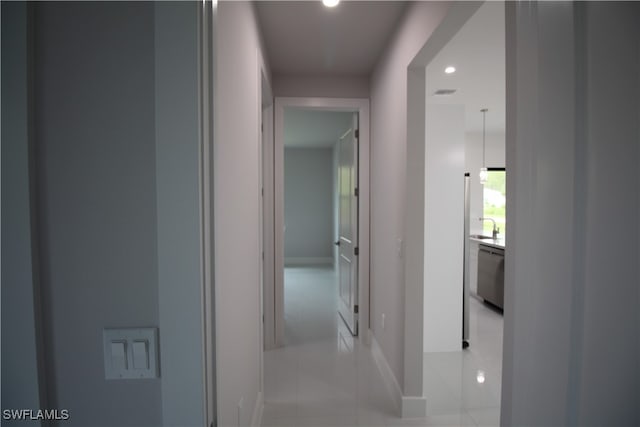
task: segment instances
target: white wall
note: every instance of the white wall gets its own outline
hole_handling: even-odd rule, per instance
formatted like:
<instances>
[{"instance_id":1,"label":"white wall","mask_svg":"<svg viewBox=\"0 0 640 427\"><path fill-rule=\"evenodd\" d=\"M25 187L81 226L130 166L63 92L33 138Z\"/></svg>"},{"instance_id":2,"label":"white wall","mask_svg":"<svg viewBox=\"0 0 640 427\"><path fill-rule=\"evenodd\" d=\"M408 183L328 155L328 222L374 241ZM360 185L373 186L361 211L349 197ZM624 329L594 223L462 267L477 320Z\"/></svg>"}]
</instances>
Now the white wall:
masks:
<instances>
[{"instance_id":1,"label":"white wall","mask_svg":"<svg viewBox=\"0 0 640 427\"><path fill-rule=\"evenodd\" d=\"M71 425L203 425L203 394L200 259L198 91L197 11L196 4L166 3L160 4L45 4L34 6L34 58L33 117L34 205L12 202L10 206L25 210L20 217L28 222L30 213L36 217L36 257L22 259L35 265L43 290L42 311L45 339L42 356L46 361L46 403L28 403L25 399L38 369L24 367L35 358L35 348L16 347L28 334L3 349L3 370L13 359L4 357L6 348L15 348L23 367L12 367L21 380L14 385L10 373L3 378L3 408L68 408ZM160 326L160 380L105 381L102 342L103 327ZM12 108L3 110L17 115L3 129L3 159L11 160L16 169L3 167L3 173L16 174L7 182L13 189L2 194L28 197L26 159L26 139L5 138L5 131L26 124L25 102L15 97ZM33 328L33 310L15 305L19 313L3 308L3 324ZM12 79L11 91L4 91L3 101L25 89L26 66L16 57L4 63L22 67ZM23 228L16 227L23 239L2 240L5 254L28 255L21 250L28 238ZM4 48L6 42L20 43L21 37L3 38L3 55L16 51ZM28 291L24 277L15 281L23 295ZM25 25L24 17L13 16L12 24ZM24 7L16 2L4 8ZM5 148L17 149L5 157ZM31 268L22 268L23 276Z\"/></svg>"},{"instance_id":2,"label":"white wall","mask_svg":"<svg viewBox=\"0 0 640 427\"><path fill-rule=\"evenodd\" d=\"M329 263L333 262L334 235L333 218L334 214L333 207L333 179L332 148L303 148L285 147L284 160L284 173L285 195L284 201L285 227L285 264L316 263Z\"/></svg>"},{"instance_id":3,"label":"white wall","mask_svg":"<svg viewBox=\"0 0 640 427\"><path fill-rule=\"evenodd\" d=\"M507 211L509 215L505 277L505 326L501 424L508 425L635 425L640 424L640 359L639 240L639 182L637 176L639 155L640 73L640 12L638 4L599 3L507 3Z\"/></svg>"},{"instance_id":4,"label":"white wall","mask_svg":"<svg viewBox=\"0 0 640 427\"><path fill-rule=\"evenodd\" d=\"M409 6L387 48L376 66L371 79L371 197L371 322L370 327L397 381L405 394L422 396L421 381L409 390L404 387L405 310L404 303L404 271L399 242L405 235L404 218L405 214L407 93L407 67L445 16L449 5L443 3L415 2ZM382 313L386 318L384 330L381 324ZM419 358L419 348L415 356Z\"/></svg>"},{"instance_id":5,"label":"white wall","mask_svg":"<svg viewBox=\"0 0 640 427\"><path fill-rule=\"evenodd\" d=\"M368 77L360 76L344 76L318 77L287 75L273 75L273 86L274 96L279 97L319 97L342 98L369 98L369 81Z\"/></svg>"},{"instance_id":6,"label":"white wall","mask_svg":"<svg viewBox=\"0 0 640 427\"><path fill-rule=\"evenodd\" d=\"M260 179L259 175L261 159L259 155L261 102L261 83L260 68L264 63L260 36L253 7L250 2L223 1L218 3L216 34L216 58L214 158L214 202L216 333L218 425L249 425L257 402L260 406L261 386L260 357L262 350L260 308L262 304L259 291L261 254L259 229Z\"/></svg>"},{"instance_id":7,"label":"white wall","mask_svg":"<svg viewBox=\"0 0 640 427\"><path fill-rule=\"evenodd\" d=\"M43 312L46 335L47 385L50 408L68 408L71 417L65 424L72 426L102 426L124 425L157 426L162 424L161 379L105 381L102 338L102 329L109 327L157 326L159 321L157 244L154 55L154 6L150 3L42 3L35 5L34 40L34 130L36 148L37 202L40 273L43 290Z\"/></svg>"},{"instance_id":8,"label":"white wall","mask_svg":"<svg viewBox=\"0 0 640 427\"><path fill-rule=\"evenodd\" d=\"M479 171L482 166L482 133L470 132L465 132L465 171L470 173L470 234L481 234L483 229L483 224L477 219L483 216L483 187L480 183L479 176ZM488 168L505 168L505 132L487 132L486 139L485 161ZM500 230L502 234L505 230Z\"/></svg>"},{"instance_id":9,"label":"white wall","mask_svg":"<svg viewBox=\"0 0 640 427\"><path fill-rule=\"evenodd\" d=\"M424 352L439 352L460 351L462 347L462 304L464 217L464 180L465 146L464 129L465 113L464 106L450 105L426 105L425 163L424 254Z\"/></svg>"},{"instance_id":10,"label":"white wall","mask_svg":"<svg viewBox=\"0 0 640 427\"><path fill-rule=\"evenodd\" d=\"M156 184L159 329L162 396L162 417L164 426L200 426L204 424L203 411L205 374L203 369L202 280L200 193L199 169L200 163L198 53L198 5L193 2L155 2L155 150Z\"/></svg>"},{"instance_id":11,"label":"white wall","mask_svg":"<svg viewBox=\"0 0 640 427\"><path fill-rule=\"evenodd\" d=\"M38 365L36 355L36 325L34 315L34 281L32 257L32 245L29 153L27 59L27 7L25 2L1 2L2 39L2 155L2 301L1 313L2 337L2 409L41 408L38 385ZM3 425L40 425L38 421L18 421L14 422L3 420Z\"/></svg>"},{"instance_id":12,"label":"white wall","mask_svg":"<svg viewBox=\"0 0 640 427\"><path fill-rule=\"evenodd\" d=\"M640 241L637 237L640 226L640 188L637 177L640 164L637 160L640 154L640 123L637 119L640 109L640 5L610 5L595 3L586 5L586 65L588 70L586 78L587 105L585 119L587 161L586 168L586 208L584 260L584 302L581 327L585 337L571 356L580 361L580 386L574 384L579 396L576 422L584 425L623 424L640 424L640 304L640 270L637 262L640 257ZM609 349L619 349L620 353L612 353ZM635 335L635 342L628 339Z\"/></svg>"}]
</instances>

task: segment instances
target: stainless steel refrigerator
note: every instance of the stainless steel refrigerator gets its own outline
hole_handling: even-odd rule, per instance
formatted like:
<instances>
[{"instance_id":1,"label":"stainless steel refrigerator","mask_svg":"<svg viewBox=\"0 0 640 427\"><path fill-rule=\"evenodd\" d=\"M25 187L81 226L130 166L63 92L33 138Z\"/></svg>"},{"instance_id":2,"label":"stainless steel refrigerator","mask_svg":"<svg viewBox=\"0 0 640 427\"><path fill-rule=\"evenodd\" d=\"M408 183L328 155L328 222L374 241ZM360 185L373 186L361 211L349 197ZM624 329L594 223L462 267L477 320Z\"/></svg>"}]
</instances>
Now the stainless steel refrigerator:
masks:
<instances>
[{"instance_id":1,"label":"stainless steel refrigerator","mask_svg":"<svg viewBox=\"0 0 640 427\"><path fill-rule=\"evenodd\" d=\"M470 250L469 243L470 221L470 174L465 172L464 179L464 209L463 256L463 303L462 307L463 319L462 323L463 327L462 336L462 347L466 349L469 345L469 309L470 279L469 268Z\"/></svg>"}]
</instances>

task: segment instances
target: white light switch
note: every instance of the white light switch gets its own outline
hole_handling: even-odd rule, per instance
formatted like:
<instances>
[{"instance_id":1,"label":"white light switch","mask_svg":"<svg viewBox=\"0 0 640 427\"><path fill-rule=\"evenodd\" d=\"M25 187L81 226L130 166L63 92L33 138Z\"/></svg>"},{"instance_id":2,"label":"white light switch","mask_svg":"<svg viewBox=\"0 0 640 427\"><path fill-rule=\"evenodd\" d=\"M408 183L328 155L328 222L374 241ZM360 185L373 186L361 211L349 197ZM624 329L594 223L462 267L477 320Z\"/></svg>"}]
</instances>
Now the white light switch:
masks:
<instances>
[{"instance_id":1,"label":"white light switch","mask_svg":"<svg viewBox=\"0 0 640 427\"><path fill-rule=\"evenodd\" d=\"M110 346L111 354L111 364L112 368L116 371L127 370L127 362L126 341L112 341Z\"/></svg>"},{"instance_id":2,"label":"white light switch","mask_svg":"<svg viewBox=\"0 0 640 427\"><path fill-rule=\"evenodd\" d=\"M139 370L137 369L142 369L146 370L149 369L148 346L148 340L137 340L132 343L133 359L133 368Z\"/></svg>"},{"instance_id":3,"label":"white light switch","mask_svg":"<svg viewBox=\"0 0 640 427\"><path fill-rule=\"evenodd\" d=\"M105 378L111 380L159 378L158 344L158 328L125 328L115 329L105 328L103 335Z\"/></svg>"}]
</instances>

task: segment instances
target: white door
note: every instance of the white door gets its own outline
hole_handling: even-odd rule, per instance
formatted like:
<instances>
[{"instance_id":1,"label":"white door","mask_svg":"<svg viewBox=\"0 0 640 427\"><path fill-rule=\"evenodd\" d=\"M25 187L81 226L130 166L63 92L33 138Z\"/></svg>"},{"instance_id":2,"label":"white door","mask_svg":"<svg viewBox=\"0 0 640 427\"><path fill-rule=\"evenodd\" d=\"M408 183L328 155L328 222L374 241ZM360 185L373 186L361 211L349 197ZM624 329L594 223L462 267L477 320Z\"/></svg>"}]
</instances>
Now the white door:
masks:
<instances>
[{"instance_id":1,"label":"white door","mask_svg":"<svg viewBox=\"0 0 640 427\"><path fill-rule=\"evenodd\" d=\"M351 128L339 139L338 156L338 192L339 204L338 227L339 237L336 243L339 247L338 274L338 311L349 329L355 337L358 333L358 246L358 133L358 115L354 113Z\"/></svg>"}]
</instances>

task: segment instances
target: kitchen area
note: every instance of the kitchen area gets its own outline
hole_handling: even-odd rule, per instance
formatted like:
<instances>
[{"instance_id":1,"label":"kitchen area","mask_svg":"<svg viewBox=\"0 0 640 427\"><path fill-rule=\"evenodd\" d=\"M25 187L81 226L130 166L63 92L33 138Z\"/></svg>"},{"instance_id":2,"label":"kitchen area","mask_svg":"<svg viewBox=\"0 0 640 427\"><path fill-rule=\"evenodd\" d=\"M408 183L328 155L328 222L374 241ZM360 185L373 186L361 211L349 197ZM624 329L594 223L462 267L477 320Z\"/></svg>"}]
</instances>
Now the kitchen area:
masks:
<instances>
[{"instance_id":1,"label":"kitchen area","mask_svg":"<svg viewBox=\"0 0 640 427\"><path fill-rule=\"evenodd\" d=\"M506 215L506 181L505 154L506 138L504 14L504 3L486 1L431 62L426 70L427 104L425 223L424 356L424 394L428 403L427 414L457 425L499 425L501 396L504 293L504 282Z\"/></svg>"},{"instance_id":2,"label":"kitchen area","mask_svg":"<svg viewBox=\"0 0 640 427\"><path fill-rule=\"evenodd\" d=\"M463 329L462 348L467 349L472 341L470 329L472 325L470 309L476 303L476 310L484 310L491 311L502 318L504 306L505 229L506 225L506 168L482 168L477 176L482 197L479 205L472 208L471 173L465 173L464 227L463 276Z\"/></svg>"},{"instance_id":3,"label":"kitchen area","mask_svg":"<svg viewBox=\"0 0 640 427\"><path fill-rule=\"evenodd\" d=\"M504 269L506 212L505 214L506 196L505 188L506 174L505 168L493 168L487 171L488 177L483 186L483 216L476 219L481 223L481 231L469 232L468 243L469 253L467 258L469 274L469 296L477 297L497 308L504 310Z\"/></svg>"}]
</instances>

